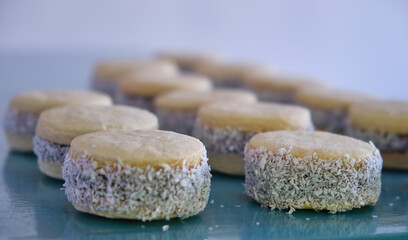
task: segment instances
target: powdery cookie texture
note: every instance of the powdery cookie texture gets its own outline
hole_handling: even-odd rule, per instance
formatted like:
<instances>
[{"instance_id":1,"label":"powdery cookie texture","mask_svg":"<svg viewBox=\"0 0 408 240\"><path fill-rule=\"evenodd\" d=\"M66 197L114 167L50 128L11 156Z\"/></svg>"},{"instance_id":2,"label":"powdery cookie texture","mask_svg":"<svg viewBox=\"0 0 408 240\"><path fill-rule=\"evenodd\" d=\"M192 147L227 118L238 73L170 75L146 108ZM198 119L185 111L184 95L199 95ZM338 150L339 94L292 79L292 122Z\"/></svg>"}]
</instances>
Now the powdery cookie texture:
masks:
<instances>
[{"instance_id":1,"label":"powdery cookie texture","mask_svg":"<svg viewBox=\"0 0 408 240\"><path fill-rule=\"evenodd\" d=\"M311 121L310 113L306 108L295 106L281 104L263 103L215 103L203 106L199 110L197 120L194 129L193 135L203 141L209 151L210 165L216 171L233 175L244 176L244 149L246 144L252 136L260 132L290 129L293 130L313 130L313 125Z\"/></svg>"},{"instance_id":2,"label":"powdery cookie texture","mask_svg":"<svg viewBox=\"0 0 408 240\"><path fill-rule=\"evenodd\" d=\"M347 131L348 135L368 141L373 141L380 150L384 159L384 168L404 169L408 169L408 102L398 101L372 101L370 102L362 102L354 104L350 108Z\"/></svg>"},{"instance_id":3,"label":"powdery cookie texture","mask_svg":"<svg viewBox=\"0 0 408 240\"><path fill-rule=\"evenodd\" d=\"M123 78L119 85L119 87L116 99L118 103L128 105L140 107L153 111L154 109L153 102L155 97L159 95L170 91L179 90L202 91L207 91L212 89L212 82L207 78L202 76L191 74L186 74L170 77L162 76L154 74L148 74L150 75L136 76L134 75Z\"/></svg>"},{"instance_id":4,"label":"powdery cookie texture","mask_svg":"<svg viewBox=\"0 0 408 240\"><path fill-rule=\"evenodd\" d=\"M113 98L116 93L117 89L117 85L121 78L127 75L137 75L152 74L152 73L165 76L173 76L177 74L178 70L177 66L173 63L169 61L160 60L144 59L115 59L99 62L95 67L91 87L96 90L102 92L109 94Z\"/></svg>"},{"instance_id":5,"label":"powdery cookie texture","mask_svg":"<svg viewBox=\"0 0 408 240\"><path fill-rule=\"evenodd\" d=\"M338 133L344 133L346 128L349 108L351 104L361 102L370 101L374 101L375 97L359 93L328 89L320 89L306 88L297 92L296 97L296 102L310 109L313 121L317 129Z\"/></svg>"},{"instance_id":6,"label":"powdery cookie texture","mask_svg":"<svg viewBox=\"0 0 408 240\"><path fill-rule=\"evenodd\" d=\"M143 221L176 218L186 218L197 214L203 210L207 203L210 190L210 180L211 176L204 145L197 139L172 132L156 130L109 130L83 135L74 139L71 144L71 148L65 160L63 170L65 192L69 200L77 210L110 218L138 219Z\"/></svg>"},{"instance_id":7,"label":"powdery cookie texture","mask_svg":"<svg viewBox=\"0 0 408 240\"><path fill-rule=\"evenodd\" d=\"M50 109L41 113L36 130L36 135L34 138L34 152L38 157L39 168L45 174L53 178L62 179L62 166L72 140L76 137L84 134L111 129L137 129L146 130L158 128L158 120L155 115L145 110L123 106L80 106L74 105Z\"/></svg>"},{"instance_id":8,"label":"powdery cookie texture","mask_svg":"<svg viewBox=\"0 0 408 240\"><path fill-rule=\"evenodd\" d=\"M377 201L381 191L381 182L382 158L377 148L372 144L348 137L325 132L313 131L275 131L255 135L246 146L245 153L245 192L263 206L273 209L290 209L290 213L297 209L327 210L331 213L341 212L369 205L374 205Z\"/></svg>"},{"instance_id":9,"label":"powdery cookie texture","mask_svg":"<svg viewBox=\"0 0 408 240\"><path fill-rule=\"evenodd\" d=\"M156 114L158 115L160 123L160 128L164 130L168 130L190 135L192 134L198 109L203 105L216 102L233 102L252 103L257 102L256 95L248 91L233 89L215 89L210 91L204 91L200 92L194 91L174 91L162 94L155 98L155 103Z\"/></svg>"},{"instance_id":10,"label":"powdery cookie texture","mask_svg":"<svg viewBox=\"0 0 408 240\"><path fill-rule=\"evenodd\" d=\"M32 140L35 133L35 128L37 124L39 115L43 111L50 108L68 105L111 105L113 100L107 95L95 92L70 90L44 90L42 91L34 91L22 93L17 95L12 98L9 104L9 107L4 117L4 127L8 140L11 149L21 151L32 151L33 147Z\"/></svg>"}]
</instances>

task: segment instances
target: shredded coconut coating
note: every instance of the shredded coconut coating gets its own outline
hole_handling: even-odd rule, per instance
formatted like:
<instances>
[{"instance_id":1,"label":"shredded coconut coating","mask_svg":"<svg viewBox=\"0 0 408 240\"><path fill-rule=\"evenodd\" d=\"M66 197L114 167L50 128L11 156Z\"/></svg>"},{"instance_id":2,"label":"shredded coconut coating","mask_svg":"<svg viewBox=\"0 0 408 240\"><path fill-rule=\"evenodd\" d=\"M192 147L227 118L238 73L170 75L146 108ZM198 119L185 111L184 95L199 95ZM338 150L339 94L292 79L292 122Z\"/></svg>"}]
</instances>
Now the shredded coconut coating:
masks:
<instances>
[{"instance_id":1,"label":"shredded coconut coating","mask_svg":"<svg viewBox=\"0 0 408 240\"><path fill-rule=\"evenodd\" d=\"M64 145L52 142L42 138L36 135L33 139L33 144L34 146L33 150L36 156L40 159L45 162L56 162L63 163L65 158L65 157L69 151L70 147L69 145Z\"/></svg>"},{"instance_id":2,"label":"shredded coconut coating","mask_svg":"<svg viewBox=\"0 0 408 240\"><path fill-rule=\"evenodd\" d=\"M321 109L313 107L305 106L306 107L310 110L313 122L315 126L329 132L341 133L345 132L347 123L347 113L340 109L328 110Z\"/></svg>"},{"instance_id":3,"label":"shredded coconut coating","mask_svg":"<svg viewBox=\"0 0 408 240\"><path fill-rule=\"evenodd\" d=\"M354 126L348 123L346 131L347 135L349 135L362 140L367 141L371 141L383 152L393 152L404 153L408 154L408 134L399 134L387 132L381 132L373 129L367 130L362 129Z\"/></svg>"},{"instance_id":4,"label":"shredded coconut coating","mask_svg":"<svg viewBox=\"0 0 408 240\"><path fill-rule=\"evenodd\" d=\"M186 218L197 214L205 208L209 197L211 176L207 156L203 157L201 164L194 168L188 169L183 166L179 168L172 168L164 163L161 169L155 169L149 166L145 170L125 164L119 159L108 165L100 166L86 154L74 159L70 152L66 157L63 168L63 172L65 192L70 202L92 213L112 218L138 219L144 221L175 218Z\"/></svg>"},{"instance_id":5,"label":"shredded coconut coating","mask_svg":"<svg viewBox=\"0 0 408 240\"><path fill-rule=\"evenodd\" d=\"M327 160L319 159L316 155L303 158L296 158L292 156L290 151L282 148L275 152L271 151L267 151L263 146L262 148L245 150L245 192L263 206L273 209L290 209L289 213L291 213L296 209L302 209L327 210L331 213L342 212L367 205L374 205L377 201L381 191L381 171L383 162L378 149L374 155L362 160L360 169L355 167L356 159L340 160Z\"/></svg>"},{"instance_id":6,"label":"shredded coconut coating","mask_svg":"<svg viewBox=\"0 0 408 240\"><path fill-rule=\"evenodd\" d=\"M294 103L295 101L294 93L288 91L276 90L270 90L272 89L265 90L257 89L253 89L257 96L260 101L274 102L283 103Z\"/></svg>"},{"instance_id":7,"label":"shredded coconut coating","mask_svg":"<svg viewBox=\"0 0 408 240\"><path fill-rule=\"evenodd\" d=\"M95 90L99 92L105 93L112 97L114 100L114 97L116 93L117 85L115 81L106 81L95 79L91 82L91 89Z\"/></svg>"},{"instance_id":8,"label":"shredded coconut coating","mask_svg":"<svg viewBox=\"0 0 408 240\"><path fill-rule=\"evenodd\" d=\"M156 109L156 113L159 119L159 121L160 129L164 130L173 131L179 133L188 135L192 135L193 130L197 115L197 111L171 111L164 109Z\"/></svg>"},{"instance_id":9,"label":"shredded coconut coating","mask_svg":"<svg viewBox=\"0 0 408 240\"><path fill-rule=\"evenodd\" d=\"M35 130L38 120L39 116L38 114L24 113L17 110L11 109L9 109L5 114L4 118L3 123L4 128L7 132L16 134L30 136L34 136L35 134Z\"/></svg>"},{"instance_id":10,"label":"shredded coconut coating","mask_svg":"<svg viewBox=\"0 0 408 240\"><path fill-rule=\"evenodd\" d=\"M241 131L237 129L214 129L203 125L198 121L196 121L194 129L193 136L197 138L203 142L207 149L209 153L228 154L237 154L243 156L246 143L258 132L247 132Z\"/></svg>"},{"instance_id":11,"label":"shredded coconut coating","mask_svg":"<svg viewBox=\"0 0 408 240\"><path fill-rule=\"evenodd\" d=\"M153 99L152 97L147 97L135 95L130 95L119 92L116 92L115 97L116 103L119 104L137 107L148 110L152 112L154 112L154 108Z\"/></svg>"}]
</instances>

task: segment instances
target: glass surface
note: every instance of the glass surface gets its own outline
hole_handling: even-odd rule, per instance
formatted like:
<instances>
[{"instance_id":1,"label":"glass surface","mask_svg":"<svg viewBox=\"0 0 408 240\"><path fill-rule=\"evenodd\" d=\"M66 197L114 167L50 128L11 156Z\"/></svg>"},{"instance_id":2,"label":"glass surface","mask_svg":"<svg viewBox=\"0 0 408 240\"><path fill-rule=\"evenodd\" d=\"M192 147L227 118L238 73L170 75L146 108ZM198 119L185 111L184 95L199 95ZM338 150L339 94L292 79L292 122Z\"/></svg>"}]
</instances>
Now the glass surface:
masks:
<instances>
[{"instance_id":1,"label":"glass surface","mask_svg":"<svg viewBox=\"0 0 408 240\"><path fill-rule=\"evenodd\" d=\"M62 182L47 177L39 172L35 156L31 154L25 154L10 152L0 160L1 171L0 176L0 237L37 238L61 238L82 237L86 239L107 239L111 238L130 239L162 238L167 239L262 239L267 238L290 239L313 239L354 238L365 237L382 239L387 238L395 238L408 239L408 172L384 171L382 179L383 187L380 199L376 205L333 215L326 212L317 212L310 210L299 210L290 215L283 211L269 209L261 207L244 193L244 179L213 174L210 200L205 210L197 216L182 220L144 222L138 221L105 219L76 211L67 200L62 188ZM162 229L163 225L169 225L169 230L164 233ZM3 143L2 149L6 150Z\"/></svg>"}]
</instances>

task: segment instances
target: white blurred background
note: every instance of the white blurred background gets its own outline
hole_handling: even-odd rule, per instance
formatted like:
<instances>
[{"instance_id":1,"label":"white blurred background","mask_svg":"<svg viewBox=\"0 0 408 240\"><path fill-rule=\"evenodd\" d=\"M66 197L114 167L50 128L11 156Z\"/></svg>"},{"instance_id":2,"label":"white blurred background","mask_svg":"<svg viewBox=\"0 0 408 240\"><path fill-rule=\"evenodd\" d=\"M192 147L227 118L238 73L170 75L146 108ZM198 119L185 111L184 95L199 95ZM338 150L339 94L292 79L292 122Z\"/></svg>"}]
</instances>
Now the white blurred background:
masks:
<instances>
[{"instance_id":1,"label":"white blurred background","mask_svg":"<svg viewBox=\"0 0 408 240\"><path fill-rule=\"evenodd\" d=\"M18 91L34 88L54 87L87 87L94 61L112 56L142 56L160 50L185 49L218 52L232 59L247 60L270 63L282 71L297 74L301 74L324 80L337 87L375 94L385 98L408 99L408 1L389 0L329 1L320 0L304 1L256 1L214 0L196 1L188 0L160 1L156 0L146 1L57 0L0 0L0 94L11 95Z\"/></svg>"}]
</instances>

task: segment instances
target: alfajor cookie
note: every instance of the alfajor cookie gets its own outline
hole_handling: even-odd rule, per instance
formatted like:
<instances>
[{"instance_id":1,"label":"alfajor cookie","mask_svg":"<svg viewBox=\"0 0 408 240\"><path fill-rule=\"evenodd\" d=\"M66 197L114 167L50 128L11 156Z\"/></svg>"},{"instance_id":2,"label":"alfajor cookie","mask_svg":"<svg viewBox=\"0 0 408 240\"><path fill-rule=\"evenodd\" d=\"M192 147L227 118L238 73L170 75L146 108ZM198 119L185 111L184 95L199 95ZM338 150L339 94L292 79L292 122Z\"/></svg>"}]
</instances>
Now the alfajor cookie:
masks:
<instances>
[{"instance_id":1,"label":"alfajor cookie","mask_svg":"<svg viewBox=\"0 0 408 240\"><path fill-rule=\"evenodd\" d=\"M222 57L216 54L206 53L190 52L164 52L157 55L158 59L160 59L176 63L181 71L184 72L196 72L197 69L201 66L207 64L216 63L221 61Z\"/></svg>"},{"instance_id":2,"label":"alfajor cookie","mask_svg":"<svg viewBox=\"0 0 408 240\"><path fill-rule=\"evenodd\" d=\"M155 115L147 111L131 107L121 106L67 106L52 109L42 112L39 118L36 130L36 134L33 141L34 145L34 152L38 158L38 163L40 171L53 178L62 179L62 167L65 157L69 150L71 142L75 137L88 133L112 129L137 129L146 130L158 128L158 121Z\"/></svg>"},{"instance_id":3,"label":"alfajor cookie","mask_svg":"<svg viewBox=\"0 0 408 240\"><path fill-rule=\"evenodd\" d=\"M191 135L194 127L198 108L206 104L217 102L231 102L252 103L257 102L256 95L249 91L233 89L213 89L215 90L198 92L194 91L174 91L162 94L156 97L154 104L155 104L155 111L159 119L161 129L173 131L184 134Z\"/></svg>"},{"instance_id":4,"label":"alfajor cookie","mask_svg":"<svg viewBox=\"0 0 408 240\"><path fill-rule=\"evenodd\" d=\"M117 90L117 86L118 82L122 78L127 75L137 75L154 74L166 76L174 76L178 74L178 70L177 65L169 61L161 60L145 60L125 59L119 60L110 60L101 62L96 65L94 70L91 88L101 92L108 93L113 99Z\"/></svg>"},{"instance_id":5,"label":"alfajor cookie","mask_svg":"<svg viewBox=\"0 0 408 240\"><path fill-rule=\"evenodd\" d=\"M408 169L408 102L400 101L366 101L368 102L352 104L350 108L347 130L348 135L367 141L371 141L379 148L384 159L384 168L404 169Z\"/></svg>"},{"instance_id":6,"label":"alfajor cookie","mask_svg":"<svg viewBox=\"0 0 408 240\"><path fill-rule=\"evenodd\" d=\"M211 176L204 145L198 140L192 137L172 132L156 130L109 130L83 135L76 138L72 141L70 150L64 162L63 171L65 192L69 200L77 210L110 218L116 218L135 219L145 221L176 218L186 218L197 214L205 208L209 197Z\"/></svg>"},{"instance_id":7,"label":"alfajor cookie","mask_svg":"<svg viewBox=\"0 0 408 240\"><path fill-rule=\"evenodd\" d=\"M155 97L163 93L176 90L206 91L212 89L212 82L207 78L202 76L191 74L184 74L172 77L166 77L154 74L149 75L137 76L136 75L125 77L119 84L119 88L116 101L120 104L134 106L154 111L154 107L153 102Z\"/></svg>"},{"instance_id":8,"label":"alfajor cookie","mask_svg":"<svg viewBox=\"0 0 408 240\"><path fill-rule=\"evenodd\" d=\"M246 144L252 136L260 132L282 130L313 130L313 125L311 119L310 113L307 109L302 107L282 104L262 103L233 103L215 103L203 106L199 109L196 123L194 129L193 135L202 141L205 145L209 153L210 164L212 169L220 172L233 175L244 176L244 149Z\"/></svg>"},{"instance_id":9,"label":"alfajor cookie","mask_svg":"<svg viewBox=\"0 0 408 240\"><path fill-rule=\"evenodd\" d=\"M275 131L255 135L248 143L245 150L245 192L263 206L273 209L290 209L289 214L296 209L328 210L332 213L341 212L369 205L374 205L378 200L381 190L381 179L382 159L379 151L374 145L352 138L326 132L312 131Z\"/></svg>"},{"instance_id":10,"label":"alfajor cookie","mask_svg":"<svg viewBox=\"0 0 408 240\"><path fill-rule=\"evenodd\" d=\"M298 91L304 88L323 89L328 88L327 85L321 82L314 81L300 78L300 77L291 76L272 73L258 73L249 75L244 79L244 83L245 87L255 92L261 101L284 103L295 103L295 96Z\"/></svg>"},{"instance_id":11,"label":"alfajor cookie","mask_svg":"<svg viewBox=\"0 0 408 240\"><path fill-rule=\"evenodd\" d=\"M352 103L368 101L374 100L374 97L359 93L327 89L317 89L309 88L298 91L296 95L296 101L297 103L310 109L315 127L320 130L338 133L344 133L346 127L346 123L349 107Z\"/></svg>"},{"instance_id":12,"label":"alfajor cookie","mask_svg":"<svg viewBox=\"0 0 408 240\"><path fill-rule=\"evenodd\" d=\"M32 91L18 94L11 99L8 109L4 117L4 127L7 137L9 145L12 150L31 152L33 147L32 140L35 134L35 130L40 113L45 110L55 107L70 105L112 105L112 99L107 95L100 93L88 91L64 90L44 90L42 91Z\"/></svg>"},{"instance_id":13,"label":"alfajor cookie","mask_svg":"<svg viewBox=\"0 0 408 240\"><path fill-rule=\"evenodd\" d=\"M244 63L219 61L220 62L207 62L202 64L197 67L196 72L203 75L207 76L213 80L215 86L220 87L225 87L242 88L244 79L256 73L264 73L264 74L273 72L272 68L269 66L261 64L248 63Z\"/></svg>"}]
</instances>

